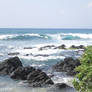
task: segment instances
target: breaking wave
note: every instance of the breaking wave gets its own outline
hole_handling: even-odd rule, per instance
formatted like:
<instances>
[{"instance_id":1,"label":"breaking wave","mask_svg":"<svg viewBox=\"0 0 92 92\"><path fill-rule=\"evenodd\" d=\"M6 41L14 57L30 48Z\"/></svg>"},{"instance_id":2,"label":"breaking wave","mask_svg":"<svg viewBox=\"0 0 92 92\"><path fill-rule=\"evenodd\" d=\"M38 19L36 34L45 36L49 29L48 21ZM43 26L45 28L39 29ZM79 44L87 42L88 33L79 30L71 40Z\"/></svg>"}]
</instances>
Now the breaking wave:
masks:
<instances>
[{"instance_id":1,"label":"breaking wave","mask_svg":"<svg viewBox=\"0 0 92 92\"><path fill-rule=\"evenodd\" d=\"M50 40L73 40L86 39L92 39L92 34L84 34L72 33L68 33L64 34L66 33L62 33L60 34L10 34L4 35L0 35L0 40L35 40L40 39L47 40L45 39Z\"/></svg>"}]
</instances>

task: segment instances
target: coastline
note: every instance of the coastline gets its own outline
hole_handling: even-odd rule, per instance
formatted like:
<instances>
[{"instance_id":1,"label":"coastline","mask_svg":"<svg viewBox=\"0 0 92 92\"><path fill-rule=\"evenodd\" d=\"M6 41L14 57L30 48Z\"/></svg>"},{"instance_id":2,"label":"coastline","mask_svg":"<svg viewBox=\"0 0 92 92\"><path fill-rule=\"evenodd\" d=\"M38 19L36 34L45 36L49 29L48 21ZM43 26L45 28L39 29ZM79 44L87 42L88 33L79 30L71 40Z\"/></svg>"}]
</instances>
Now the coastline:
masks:
<instances>
[{"instance_id":1,"label":"coastline","mask_svg":"<svg viewBox=\"0 0 92 92\"><path fill-rule=\"evenodd\" d=\"M51 69L54 63L50 65L49 67L51 69L51 72L49 70L43 69L42 71L43 71L47 73L47 75L52 76L52 78L51 78L54 81L55 84L55 81L56 81L56 85L57 83L65 83L65 84L70 86L73 87L73 85L72 85L73 76L67 75L66 74L63 74L63 72L60 73L60 72L55 72L55 71L53 71L53 69ZM64 44L61 45L56 47L56 46L52 45L50 46L49 44L48 46L40 47L39 50L43 51L48 49L53 49L54 50L58 49L58 50L63 50L63 53L64 53L64 50L66 52L67 51L69 52L70 51L71 52L72 51L73 54L74 54L74 52L76 52L77 51L77 54L78 54L78 52L80 52L81 51L82 52L80 56L81 56L85 48L83 45L80 45L80 46L75 46L75 45L73 45L68 48L66 48L66 46ZM43 90L46 90L44 92L49 92L50 91L51 92L52 89L52 92L53 92L53 90L55 91L56 90L56 91L59 91L59 89L53 89L53 87L50 90L48 87L46 88L43 87L43 88L38 88L38 89L37 88L35 89L35 88L32 88L33 90L37 90L39 92L40 89L40 92L41 92L41 90L43 91ZM46 57L50 57L48 55L45 55L45 54L39 54L39 55L34 56L33 54L30 54L30 55L28 53L25 55L27 58L28 56L33 55L34 57L44 57L45 59ZM18 52L8 53L8 54L11 57L17 56L20 55L21 53ZM19 82L19 84L17 84L17 85L19 85L23 87L23 85L25 85L24 87L24 91L25 89L27 90L30 89L31 90L31 88L28 87L27 89L27 87L26 84L24 83L21 85L22 82L23 81ZM72 91L72 92L75 92L75 90L72 88L71 89L60 89L61 90L65 92L71 92ZM23 48L24 50L30 50L31 49L32 50L32 48L31 47L25 47L25 48ZM7 90L8 89L8 90L14 90L14 88L10 88L10 89L7 88L5 89L4 90ZM16 90L15 92L18 92L19 89L22 90L20 86L18 90ZM60 79L57 80L57 77L60 77ZM79 58L79 57L76 57L76 58ZM61 60L59 60L59 63ZM35 66L32 66L32 67L35 67ZM40 68L40 67L37 67L37 68ZM62 81L62 82L59 82L59 81ZM75 54L75 56L77 55ZM61 56L62 56L62 53ZM48 71L48 72L45 71ZM15 85L16 85L16 82ZM53 76L55 76L53 77ZM63 78L61 79L61 78ZM16 86L15 87L16 88ZM71 90L69 91L69 90ZM69 54L69 53L68 53ZM71 55L70 56L71 56ZM74 58L74 57L73 57ZM41 68L42 69L42 68ZM53 72L52 71L53 71ZM18 87L18 86L17 87ZM3 89L2 89L3 90ZM7 92L7 91L6 91ZM24 92L25 92L25 91ZM30 92L30 91L29 91Z\"/></svg>"},{"instance_id":2,"label":"coastline","mask_svg":"<svg viewBox=\"0 0 92 92\"><path fill-rule=\"evenodd\" d=\"M67 28L67 31L63 30L57 30L57 29L53 31L49 30L42 31L38 30L25 30L27 29L22 30L12 29L13 31L5 29L6 30L8 30L5 32L1 30L0 31L0 51L1 49L0 56L0 64L7 59L9 59L17 56L20 60L23 65L24 66L15 71L13 71L14 73L18 71L19 70L21 71L26 69L28 68L24 68L28 66L35 68L35 69L39 69L47 75L54 83L55 84L49 87L45 86L46 87L36 87L36 88L27 86L30 83L27 83L23 80L18 79L18 80L10 78L10 75L2 76L0 76L0 89L6 92L13 92L11 91L20 92L31 92L29 91L38 92L59 92L63 91L61 92L77 92L76 91L73 86L72 81L73 81L75 72L73 70L77 63L72 63L77 61L74 59L79 59L83 54L85 50L86 46L90 46L92 43L92 35L91 30L89 33L78 30L76 33L76 30L68 30ZM64 89L59 89L62 86L67 88ZM75 60L70 59L67 57L71 57ZM69 61L68 65L66 62L66 61ZM67 58L69 59L67 60L65 59ZM22 72L25 73L26 75L26 72ZM42 75L37 74L40 76ZM37 80L39 80L38 77ZM5 70L7 70L6 68ZM65 63L62 63L63 62ZM62 66L63 65L65 66Z\"/></svg>"}]
</instances>

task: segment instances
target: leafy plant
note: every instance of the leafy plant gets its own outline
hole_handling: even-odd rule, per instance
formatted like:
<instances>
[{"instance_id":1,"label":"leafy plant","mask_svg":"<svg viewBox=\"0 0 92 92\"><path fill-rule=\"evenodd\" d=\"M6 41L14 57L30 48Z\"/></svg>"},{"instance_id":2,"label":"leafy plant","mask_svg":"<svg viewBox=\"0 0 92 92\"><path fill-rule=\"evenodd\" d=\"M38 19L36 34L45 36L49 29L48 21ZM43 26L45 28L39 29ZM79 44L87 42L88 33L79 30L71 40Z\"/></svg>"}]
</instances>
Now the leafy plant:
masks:
<instances>
[{"instance_id":1,"label":"leafy plant","mask_svg":"<svg viewBox=\"0 0 92 92\"><path fill-rule=\"evenodd\" d=\"M73 83L76 90L78 90L80 92L92 92L92 46L88 46L88 48L87 46L83 55L80 60L81 65L79 66L75 69L78 73L76 75L76 79L74 79Z\"/></svg>"}]
</instances>

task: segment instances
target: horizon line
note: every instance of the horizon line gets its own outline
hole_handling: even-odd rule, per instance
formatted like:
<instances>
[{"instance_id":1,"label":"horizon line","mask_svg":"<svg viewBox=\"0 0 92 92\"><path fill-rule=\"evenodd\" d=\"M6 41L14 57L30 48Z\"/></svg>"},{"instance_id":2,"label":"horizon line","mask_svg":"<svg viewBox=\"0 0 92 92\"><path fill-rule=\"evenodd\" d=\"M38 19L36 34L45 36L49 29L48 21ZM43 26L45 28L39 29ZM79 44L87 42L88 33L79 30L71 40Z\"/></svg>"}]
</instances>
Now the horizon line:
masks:
<instances>
[{"instance_id":1,"label":"horizon line","mask_svg":"<svg viewBox=\"0 0 92 92\"><path fill-rule=\"evenodd\" d=\"M7 27L3 28L4 27L0 28L1 29L92 29L92 28L30 28L28 27L29 28L25 27L20 27L22 28L18 27L14 28L15 27Z\"/></svg>"}]
</instances>

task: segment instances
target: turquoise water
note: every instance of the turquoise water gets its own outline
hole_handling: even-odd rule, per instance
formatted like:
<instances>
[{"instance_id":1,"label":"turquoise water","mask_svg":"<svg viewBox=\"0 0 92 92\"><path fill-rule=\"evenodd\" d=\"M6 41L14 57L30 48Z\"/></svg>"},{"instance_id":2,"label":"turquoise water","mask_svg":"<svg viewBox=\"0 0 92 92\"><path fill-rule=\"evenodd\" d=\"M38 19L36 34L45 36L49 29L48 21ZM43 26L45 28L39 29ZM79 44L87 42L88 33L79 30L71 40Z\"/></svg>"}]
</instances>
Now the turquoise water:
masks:
<instances>
[{"instance_id":1,"label":"turquoise water","mask_svg":"<svg viewBox=\"0 0 92 92\"><path fill-rule=\"evenodd\" d=\"M0 29L0 40L2 44L3 40L5 42L6 40L6 44L8 40L9 44L11 42L12 44L12 40L14 43L14 41L18 41L17 42L22 40L22 42L25 41L23 42L27 41L25 42L31 41L32 44L36 44L39 43L37 44L44 43L52 43L56 42L61 43L59 42L65 41L67 42L71 40L73 41L74 40L78 40L83 41L83 40L87 41L92 40L92 29L9 29L5 28L7 29ZM87 44L91 44L89 43L91 42L87 43Z\"/></svg>"}]
</instances>

